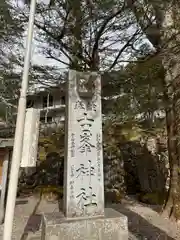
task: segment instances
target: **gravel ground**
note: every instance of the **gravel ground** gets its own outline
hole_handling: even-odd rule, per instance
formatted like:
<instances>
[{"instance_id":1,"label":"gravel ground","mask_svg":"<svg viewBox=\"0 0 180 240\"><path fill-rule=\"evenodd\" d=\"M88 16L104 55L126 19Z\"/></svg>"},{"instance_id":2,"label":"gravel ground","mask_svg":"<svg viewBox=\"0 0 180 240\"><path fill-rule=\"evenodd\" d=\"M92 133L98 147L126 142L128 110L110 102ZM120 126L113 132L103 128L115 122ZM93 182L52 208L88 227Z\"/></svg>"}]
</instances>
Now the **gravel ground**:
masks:
<instances>
[{"instance_id":1,"label":"gravel ground","mask_svg":"<svg viewBox=\"0 0 180 240\"><path fill-rule=\"evenodd\" d=\"M180 240L180 226L176 223L169 220L160 215L155 211L155 207L139 203L132 198L128 197L120 204L107 205L111 207L120 212L128 217L129 237L130 240L148 240L152 239L157 240ZM50 203L44 200L39 203L39 199L34 197L29 197L31 198L18 199L16 204L15 215L13 230L13 236L12 240L40 240L40 234L41 212L58 212L58 206L57 202L53 203ZM0 226L0 239L2 239L3 227L4 226Z\"/></svg>"},{"instance_id":2,"label":"gravel ground","mask_svg":"<svg viewBox=\"0 0 180 240\"><path fill-rule=\"evenodd\" d=\"M58 204L57 202L53 203L49 203L43 199L40 203L39 198L35 197L30 197L28 198L19 198L16 203L15 214L13 228L13 233L12 240L31 240L29 239L36 240L40 240L40 232L41 218L41 214L43 211L46 212L57 212L58 210ZM2 239L3 233L3 225L1 225L0 228L0 239Z\"/></svg>"},{"instance_id":3,"label":"gravel ground","mask_svg":"<svg viewBox=\"0 0 180 240\"><path fill-rule=\"evenodd\" d=\"M124 200L123 200L122 204L119 204L111 206L112 207L116 210L120 212L128 217L129 239L134 240L138 239L141 240L148 240L152 239L157 240L180 240L180 227L177 223L165 218L157 212L158 208L157 206L149 206L145 204L141 204L134 199L132 198L128 198Z\"/></svg>"}]
</instances>

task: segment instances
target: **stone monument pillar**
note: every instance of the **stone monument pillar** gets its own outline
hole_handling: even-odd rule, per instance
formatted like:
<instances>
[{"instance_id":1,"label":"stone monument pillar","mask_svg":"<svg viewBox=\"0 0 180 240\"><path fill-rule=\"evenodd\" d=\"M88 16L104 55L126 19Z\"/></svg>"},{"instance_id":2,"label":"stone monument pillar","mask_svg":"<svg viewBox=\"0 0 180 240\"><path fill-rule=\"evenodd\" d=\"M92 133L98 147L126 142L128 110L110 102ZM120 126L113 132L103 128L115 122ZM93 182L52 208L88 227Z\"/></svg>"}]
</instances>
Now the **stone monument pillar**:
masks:
<instances>
[{"instance_id":1,"label":"stone monument pillar","mask_svg":"<svg viewBox=\"0 0 180 240\"><path fill-rule=\"evenodd\" d=\"M104 188L103 165L102 134L101 94L101 80L99 75L94 72L83 73L70 70L67 92L66 105L66 121L65 138L66 145L65 160L64 164L65 168L64 175L64 213L44 214L42 228L42 239L49 240L127 240L128 236L127 217L112 209L104 209Z\"/></svg>"},{"instance_id":2,"label":"stone monument pillar","mask_svg":"<svg viewBox=\"0 0 180 240\"><path fill-rule=\"evenodd\" d=\"M67 101L68 101L67 107L66 132L66 156L65 161L64 188L65 192L64 199L64 208L65 216L69 218L93 216L104 216L104 189L103 166L102 141L102 126L101 103L101 81L100 76L96 73L83 73L74 71L70 71L69 76Z\"/></svg>"}]
</instances>

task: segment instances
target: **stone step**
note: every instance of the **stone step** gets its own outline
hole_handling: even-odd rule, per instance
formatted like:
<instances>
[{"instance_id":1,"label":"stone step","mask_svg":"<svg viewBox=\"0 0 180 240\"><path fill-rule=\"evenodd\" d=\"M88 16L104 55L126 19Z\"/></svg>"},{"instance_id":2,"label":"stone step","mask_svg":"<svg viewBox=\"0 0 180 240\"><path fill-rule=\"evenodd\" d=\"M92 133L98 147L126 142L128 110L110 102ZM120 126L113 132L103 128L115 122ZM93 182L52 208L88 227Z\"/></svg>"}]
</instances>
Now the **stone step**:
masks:
<instances>
[{"instance_id":1,"label":"stone step","mask_svg":"<svg viewBox=\"0 0 180 240\"><path fill-rule=\"evenodd\" d=\"M43 232L42 236L42 240L100 240L128 240L128 221L127 217L116 211L110 208L105 208L105 217L91 217L84 219L78 219L71 220L64 217L60 212L55 215L53 214L44 214L43 217L42 232Z\"/></svg>"},{"instance_id":2,"label":"stone step","mask_svg":"<svg viewBox=\"0 0 180 240\"><path fill-rule=\"evenodd\" d=\"M41 240L41 231L40 231L33 233L34 232L29 232L27 236L26 240Z\"/></svg>"}]
</instances>

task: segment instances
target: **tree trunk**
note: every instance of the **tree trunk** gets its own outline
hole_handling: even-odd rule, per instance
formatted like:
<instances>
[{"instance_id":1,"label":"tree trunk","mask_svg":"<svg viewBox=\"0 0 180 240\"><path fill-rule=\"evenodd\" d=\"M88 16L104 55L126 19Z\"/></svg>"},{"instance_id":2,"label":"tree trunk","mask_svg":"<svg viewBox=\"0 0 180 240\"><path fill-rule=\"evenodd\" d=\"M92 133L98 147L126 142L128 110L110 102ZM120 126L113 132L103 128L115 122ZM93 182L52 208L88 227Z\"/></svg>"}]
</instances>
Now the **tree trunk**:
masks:
<instances>
[{"instance_id":1,"label":"tree trunk","mask_svg":"<svg viewBox=\"0 0 180 240\"><path fill-rule=\"evenodd\" d=\"M179 140L178 136L180 135L180 102L179 104L180 96L180 76L180 69L180 62L177 50L178 41L177 34L176 22L177 20L173 10L178 9L178 6L170 5L165 11L163 28L164 32L163 31L162 42L164 43L163 56L163 60L164 66L166 73L165 79L167 88L167 93L171 102L169 109L167 113L167 124L169 148L170 174L170 183L168 195L165 203L164 212L167 212L169 216L178 220L180 219L180 170L180 159ZM175 13L178 15L178 12Z\"/></svg>"},{"instance_id":2,"label":"tree trunk","mask_svg":"<svg viewBox=\"0 0 180 240\"><path fill-rule=\"evenodd\" d=\"M170 184L167 198L165 204L164 211L168 213L169 217L172 217L176 219L176 220L180 219L180 170L180 156L179 143L179 139L178 137L180 133L180 110L179 97L180 81L179 77L175 80L173 80L173 86L174 92L172 110L173 119L171 119L170 136L168 136L169 142L169 149L170 169Z\"/></svg>"},{"instance_id":3,"label":"tree trunk","mask_svg":"<svg viewBox=\"0 0 180 240\"><path fill-rule=\"evenodd\" d=\"M169 158L170 176L170 182L168 191L166 199L164 204L163 211L168 214L169 218L172 215L174 203L174 199L175 189L178 183L178 180L176 168L177 157L176 152L176 142L174 136L175 135L174 126L173 121L174 123L174 114L172 108L167 108L166 111L166 119L167 137L168 154Z\"/></svg>"},{"instance_id":4,"label":"tree trunk","mask_svg":"<svg viewBox=\"0 0 180 240\"><path fill-rule=\"evenodd\" d=\"M169 163L170 171L170 180L168 192L164 203L163 210L165 212L170 216L172 211L173 199L172 197L174 190L173 190L177 183L177 178L175 172L174 165L176 162L176 146L175 135L174 120L174 116L173 105L171 95L172 97L172 90L168 88L167 80L167 76L165 71L164 66L162 66L164 73L163 83L162 81L164 91L163 94L163 98L165 107L166 119L167 142L168 154Z\"/></svg>"},{"instance_id":5,"label":"tree trunk","mask_svg":"<svg viewBox=\"0 0 180 240\"><path fill-rule=\"evenodd\" d=\"M169 189L163 210L168 213L168 215L177 219L180 219L180 155L179 140L177 136L180 136L180 105L179 101L180 97L179 91L180 87L180 57L177 51L179 38L177 30L179 21L179 5L178 1L155 1L148 1L149 4L152 4L156 20L157 33L159 29L159 34L154 35L150 33L150 34L145 33L148 39L157 50L157 51L161 51L162 61L162 70L164 67L165 75L163 83L164 91L165 108L166 114L166 122L168 142L167 141L169 157L170 173L170 184ZM143 10L138 12L138 8L134 5L132 5L132 10L133 10L138 22L143 30L144 26L144 20L142 17ZM132 4L132 1L129 2Z\"/></svg>"},{"instance_id":6,"label":"tree trunk","mask_svg":"<svg viewBox=\"0 0 180 240\"><path fill-rule=\"evenodd\" d=\"M69 0L68 2L70 11L69 16L69 32L70 34L69 39L69 43L71 50L71 54L70 58L71 58L70 68L77 70L82 70L82 61L81 56L83 56L82 37L82 27L81 29L82 23L82 17L81 4L81 0L73 0L75 1Z\"/></svg>"}]
</instances>

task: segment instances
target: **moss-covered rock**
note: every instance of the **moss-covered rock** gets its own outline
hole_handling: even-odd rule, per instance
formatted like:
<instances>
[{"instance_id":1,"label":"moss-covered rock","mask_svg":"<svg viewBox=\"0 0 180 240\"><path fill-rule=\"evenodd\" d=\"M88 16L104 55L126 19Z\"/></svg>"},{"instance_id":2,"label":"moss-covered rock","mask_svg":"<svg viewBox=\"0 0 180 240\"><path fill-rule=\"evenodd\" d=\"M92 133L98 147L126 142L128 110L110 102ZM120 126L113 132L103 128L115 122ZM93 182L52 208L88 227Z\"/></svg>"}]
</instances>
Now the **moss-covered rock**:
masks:
<instances>
[{"instance_id":1,"label":"moss-covered rock","mask_svg":"<svg viewBox=\"0 0 180 240\"><path fill-rule=\"evenodd\" d=\"M42 198L48 201L55 201L61 199L63 196L63 187L51 186L38 186L34 191L34 193L38 193L41 194Z\"/></svg>"},{"instance_id":2,"label":"moss-covered rock","mask_svg":"<svg viewBox=\"0 0 180 240\"><path fill-rule=\"evenodd\" d=\"M157 192L153 192L151 193L141 193L137 195L139 201L147 204L156 205L162 205L164 202L166 194L165 193Z\"/></svg>"},{"instance_id":3,"label":"moss-covered rock","mask_svg":"<svg viewBox=\"0 0 180 240\"><path fill-rule=\"evenodd\" d=\"M121 201L124 195L123 195L121 191L119 191L116 189L111 189L113 190L105 191L105 203L121 203Z\"/></svg>"}]
</instances>

